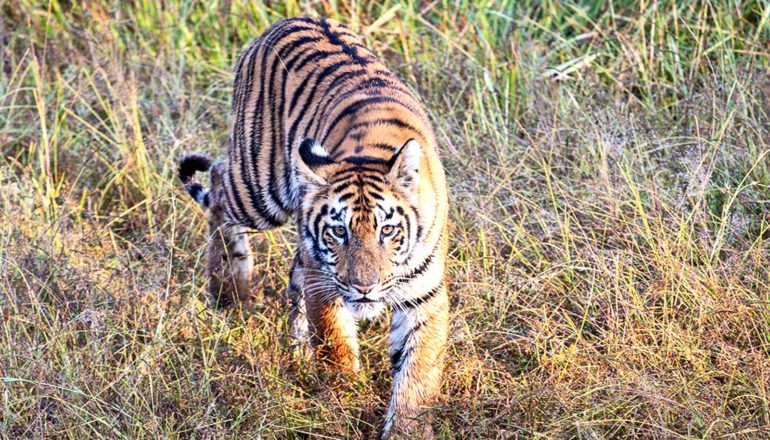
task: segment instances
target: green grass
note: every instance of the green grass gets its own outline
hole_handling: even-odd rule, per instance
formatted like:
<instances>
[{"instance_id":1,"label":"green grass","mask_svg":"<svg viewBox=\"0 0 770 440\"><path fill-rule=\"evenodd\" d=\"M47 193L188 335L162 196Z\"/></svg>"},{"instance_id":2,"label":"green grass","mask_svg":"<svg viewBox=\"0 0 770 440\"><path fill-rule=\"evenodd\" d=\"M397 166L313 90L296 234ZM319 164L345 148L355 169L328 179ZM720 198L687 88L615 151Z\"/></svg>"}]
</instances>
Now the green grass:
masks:
<instances>
[{"instance_id":1,"label":"green grass","mask_svg":"<svg viewBox=\"0 0 770 440\"><path fill-rule=\"evenodd\" d=\"M351 385L312 365L297 364L287 351L285 289L295 238L291 228L256 235L253 240L264 303L250 310L215 313L202 306L205 215L181 189L174 170L182 152L200 150L225 155L233 65L239 51L271 23L288 15L324 15L350 23L395 72L420 93L438 132L452 196L449 283L453 305L449 357L435 429L439 438L768 438L770 430L770 4L759 1L439 1L419 4L403 0L269 4L248 1L82 2L0 1L0 366L0 434L4 438L368 438L380 424L389 393L386 319L363 326L363 379Z\"/></svg>"}]
</instances>

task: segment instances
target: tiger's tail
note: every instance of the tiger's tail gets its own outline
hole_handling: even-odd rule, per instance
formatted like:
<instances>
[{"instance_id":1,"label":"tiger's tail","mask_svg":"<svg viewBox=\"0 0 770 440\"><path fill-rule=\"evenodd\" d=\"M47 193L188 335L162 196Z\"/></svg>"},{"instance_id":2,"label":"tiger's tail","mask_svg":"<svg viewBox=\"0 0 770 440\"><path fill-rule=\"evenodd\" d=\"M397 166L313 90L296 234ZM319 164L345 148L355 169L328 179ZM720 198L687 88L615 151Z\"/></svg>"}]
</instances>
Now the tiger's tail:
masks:
<instances>
[{"instance_id":1,"label":"tiger's tail","mask_svg":"<svg viewBox=\"0 0 770 440\"><path fill-rule=\"evenodd\" d=\"M209 190L204 187L194 176L196 172L208 172L212 165L211 160L205 155L201 153L188 153L183 156L179 166L179 177L188 193L203 207L208 208L210 200L209 194Z\"/></svg>"}]
</instances>

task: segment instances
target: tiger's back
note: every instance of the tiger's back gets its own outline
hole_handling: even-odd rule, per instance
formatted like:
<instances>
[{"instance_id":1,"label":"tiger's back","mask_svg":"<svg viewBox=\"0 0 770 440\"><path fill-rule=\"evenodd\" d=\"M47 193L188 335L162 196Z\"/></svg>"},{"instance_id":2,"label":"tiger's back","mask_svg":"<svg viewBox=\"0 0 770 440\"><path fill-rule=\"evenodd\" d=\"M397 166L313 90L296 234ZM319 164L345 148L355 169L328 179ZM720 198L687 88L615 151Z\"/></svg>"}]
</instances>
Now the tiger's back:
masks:
<instances>
[{"instance_id":1,"label":"tiger's back","mask_svg":"<svg viewBox=\"0 0 770 440\"><path fill-rule=\"evenodd\" d=\"M322 18L292 18L275 23L241 54L236 65L229 152L229 176L226 185L230 221L255 229L268 229L282 225L298 209L301 199L295 173L299 146L306 137L318 140L336 161L369 166L386 164L400 147L410 139L416 139L425 148L429 179L422 179L434 190L426 192L426 202L433 204L444 202L446 194L436 194L445 187L443 172L436 153L436 142L426 114L415 97L364 45L360 39L343 24ZM427 210L440 215L441 207Z\"/></svg>"},{"instance_id":2,"label":"tiger's back","mask_svg":"<svg viewBox=\"0 0 770 440\"><path fill-rule=\"evenodd\" d=\"M416 97L342 24L321 18L293 18L276 23L241 54L236 65L228 161L214 164L203 154L187 154L180 163L179 176L191 196L208 210L210 238L207 249L208 290L212 303L222 306L249 299L253 259L245 229L265 230L283 225L292 216L296 218L299 239L286 295L290 303L288 329L295 348L310 342L318 359L339 370L354 371L360 368L357 321L379 315L387 306L392 310L390 348L393 388L382 437L432 438L429 410L439 394L448 328L449 304L444 277L447 242L448 196L436 141L428 119ZM210 171L210 192L194 177L196 171Z\"/></svg>"}]
</instances>

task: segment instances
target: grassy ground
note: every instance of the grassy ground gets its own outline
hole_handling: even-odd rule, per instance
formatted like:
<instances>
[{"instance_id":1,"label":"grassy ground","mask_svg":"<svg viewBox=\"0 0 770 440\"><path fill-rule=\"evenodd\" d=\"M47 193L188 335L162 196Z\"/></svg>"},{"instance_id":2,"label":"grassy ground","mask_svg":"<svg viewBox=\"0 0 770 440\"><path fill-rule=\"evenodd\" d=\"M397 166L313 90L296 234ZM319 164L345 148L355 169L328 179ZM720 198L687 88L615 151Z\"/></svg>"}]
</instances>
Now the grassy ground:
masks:
<instances>
[{"instance_id":1,"label":"grassy ground","mask_svg":"<svg viewBox=\"0 0 770 440\"><path fill-rule=\"evenodd\" d=\"M272 22L290 15L323 15L349 22L408 84L418 90L431 114L441 142L452 195L449 283L453 307L449 356L435 429L441 438L768 438L770 427L770 5L760 1L555 1L438 1L418 4L405 0L269 4L247 1L129 1L0 1L0 401L0 434L4 438L302 438L310 436L365 438L375 432L388 399L387 319L363 326L363 362L367 376L352 384L340 383L323 370L293 362L287 350L284 292L295 237L291 228L254 236L256 263L265 300L256 310L213 313L201 304L205 218L179 185L174 167L182 151L203 150L222 157L226 145L233 62L241 49Z\"/></svg>"}]
</instances>

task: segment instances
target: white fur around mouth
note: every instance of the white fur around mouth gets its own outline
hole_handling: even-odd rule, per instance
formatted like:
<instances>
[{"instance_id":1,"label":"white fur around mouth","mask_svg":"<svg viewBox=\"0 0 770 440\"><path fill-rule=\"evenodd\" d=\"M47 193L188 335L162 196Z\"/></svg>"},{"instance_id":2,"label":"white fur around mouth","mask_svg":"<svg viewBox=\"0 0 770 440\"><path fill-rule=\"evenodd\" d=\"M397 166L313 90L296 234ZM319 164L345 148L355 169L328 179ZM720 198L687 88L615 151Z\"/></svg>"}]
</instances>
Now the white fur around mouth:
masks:
<instances>
[{"instance_id":1,"label":"white fur around mouth","mask_svg":"<svg viewBox=\"0 0 770 440\"><path fill-rule=\"evenodd\" d=\"M368 302L360 302L345 300L344 305L357 320L362 319L371 319L381 314L385 307L385 303L380 300L371 300Z\"/></svg>"}]
</instances>

